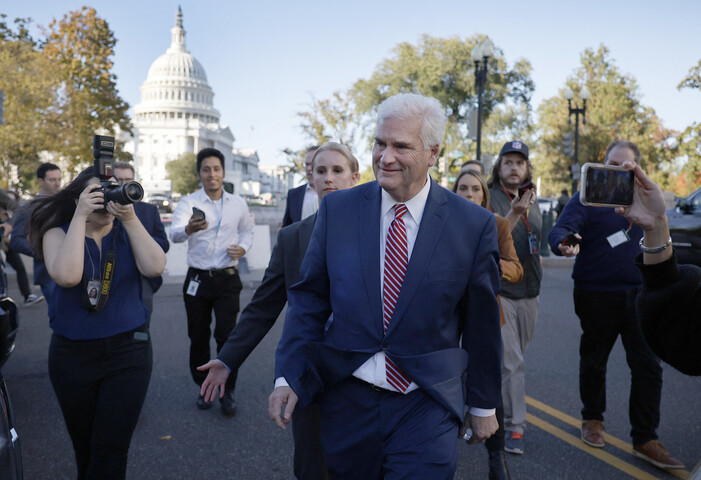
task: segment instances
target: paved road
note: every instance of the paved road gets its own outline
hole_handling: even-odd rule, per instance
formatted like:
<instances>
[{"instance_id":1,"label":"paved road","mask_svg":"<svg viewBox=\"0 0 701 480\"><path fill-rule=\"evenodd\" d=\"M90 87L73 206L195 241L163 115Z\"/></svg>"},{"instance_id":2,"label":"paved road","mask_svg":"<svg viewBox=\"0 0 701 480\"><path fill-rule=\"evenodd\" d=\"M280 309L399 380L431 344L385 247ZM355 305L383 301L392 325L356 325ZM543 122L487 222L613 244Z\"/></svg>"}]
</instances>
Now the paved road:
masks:
<instances>
[{"instance_id":1,"label":"paved road","mask_svg":"<svg viewBox=\"0 0 701 480\"><path fill-rule=\"evenodd\" d=\"M225 419L217 409L199 411L193 406L197 391L189 377L187 362L188 343L180 284L170 282L157 294L151 328L154 341L154 368L148 396L131 446L128 479L193 479L197 478L274 479L292 479L291 432L280 432L267 418L266 407L273 377L273 352L281 331L281 323L274 328L241 369L236 394L239 405L236 417ZM677 477L648 465L630 455L627 401L630 381L623 350L619 341L609 362L607 433L613 436L604 450L585 448L578 439L577 419L580 407L578 395L578 354L579 326L573 312L569 261L549 262L545 269L539 321L533 342L527 354L527 390L529 394L529 425L526 435L526 453L522 456L507 456L513 479L673 479ZM14 354L3 369L15 406L24 459L25 479L32 480L76 478L72 450L47 374L46 359L50 335L45 304L21 309L21 329ZM658 433L668 449L691 469L701 456L701 379L686 377L665 365L661 425ZM487 478L485 449L481 446L468 447L461 442L457 479ZM242 296L242 305L250 299L253 290L246 288ZM10 277L11 294L18 298L15 279Z\"/></svg>"}]
</instances>

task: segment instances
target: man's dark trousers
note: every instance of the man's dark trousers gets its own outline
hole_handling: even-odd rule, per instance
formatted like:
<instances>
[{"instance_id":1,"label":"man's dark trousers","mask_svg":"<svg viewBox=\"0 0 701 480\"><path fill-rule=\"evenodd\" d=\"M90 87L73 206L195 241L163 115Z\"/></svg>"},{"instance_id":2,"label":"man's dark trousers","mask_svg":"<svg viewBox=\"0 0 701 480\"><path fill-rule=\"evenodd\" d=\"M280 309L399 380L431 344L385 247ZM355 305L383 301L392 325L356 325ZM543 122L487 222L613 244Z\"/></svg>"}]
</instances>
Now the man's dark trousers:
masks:
<instances>
[{"instance_id":1,"label":"man's dark trousers","mask_svg":"<svg viewBox=\"0 0 701 480\"><path fill-rule=\"evenodd\" d=\"M200 372L195 369L210 360L210 343L212 314L213 310L217 321L214 330L214 338L219 352L236 324L237 315L239 311L239 298L242 288L242 284L236 268L230 267L235 273L229 275L226 268L212 273L189 268L183 288L183 292L188 322L188 335L191 341L189 362L192 377L196 384L201 386L207 376L207 372ZM238 371L234 370L230 374L225 386L225 391L230 392L234 390ZM196 277L201 282L194 297L186 293L191 280Z\"/></svg>"},{"instance_id":2,"label":"man's dark trousers","mask_svg":"<svg viewBox=\"0 0 701 480\"><path fill-rule=\"evenodd\" d=\"M419 388L407 394L403 394L377 388L354 377L349 377L321 394L319 401L321 408L321 433L324 456L332 479L363 480L423 479L440 480L453 478L457 467L458 420L454 415ZM353 420L339 421L340 417Z\"/></svg>"},{"instance_id":3,"label":"man's dark trousers","mask_svg":"<svg viewBox=\"0 0 701 480\"><path fill-rule=\"evenodd\" d=\"M586 290L576 287L573 292L575 309L583 330L580 346L580 394L583 405L582 414L583 420L603 420L603 413L606 408L606 366L609 355L619 335L625 348L627 361L632 374L629 404L629 415L632 428L631 435L634 445L639 445L658 438L655 432L659 424L662 381L662 371L659 360L645 342L639 322L635 314L634 302L638 289L611 292Z\"/></svg>"}]
</instances>

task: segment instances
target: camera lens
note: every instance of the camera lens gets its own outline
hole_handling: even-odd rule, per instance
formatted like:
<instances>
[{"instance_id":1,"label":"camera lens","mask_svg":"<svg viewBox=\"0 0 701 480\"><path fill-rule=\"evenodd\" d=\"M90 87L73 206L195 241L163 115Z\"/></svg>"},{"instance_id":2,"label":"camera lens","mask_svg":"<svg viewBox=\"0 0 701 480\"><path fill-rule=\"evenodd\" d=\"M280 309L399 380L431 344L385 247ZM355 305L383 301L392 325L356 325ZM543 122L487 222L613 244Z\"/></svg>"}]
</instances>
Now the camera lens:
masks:
<instances>
[{"instance_id":1,"label":"camera lens","mask_svg":"<svg viewBox=\"0 0 701 480\"><path fill-rule=\"evenodd\" d=\"M113 201L122 205L126 205L138 202L143 199L144 193L142 186L138 182L132 181L124 184L124 185L117 187L116 183L108 188L105 188L105 203Z\"/></svg>"}]
</instances>

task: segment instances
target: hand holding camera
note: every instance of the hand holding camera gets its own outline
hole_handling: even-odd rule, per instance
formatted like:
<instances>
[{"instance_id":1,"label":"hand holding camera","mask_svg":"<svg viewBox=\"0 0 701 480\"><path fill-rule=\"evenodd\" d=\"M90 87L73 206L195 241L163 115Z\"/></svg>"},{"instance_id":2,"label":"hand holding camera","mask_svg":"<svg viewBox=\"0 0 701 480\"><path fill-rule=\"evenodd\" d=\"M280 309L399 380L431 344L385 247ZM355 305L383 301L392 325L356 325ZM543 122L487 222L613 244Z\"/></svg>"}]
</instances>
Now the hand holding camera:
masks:
<instances>
[{"instance_id":1,"label":"hand holding camera","mask_svg":"<svg viewBox=\"0 0 701 480\"><path fill-rule=\"evenodd\" d=\"M87 217L92 212L100 210L104 207L104 195L100 187L100 184L89 184L82 192L78 200L75 215Z\"/></svg>"}]
</instances>

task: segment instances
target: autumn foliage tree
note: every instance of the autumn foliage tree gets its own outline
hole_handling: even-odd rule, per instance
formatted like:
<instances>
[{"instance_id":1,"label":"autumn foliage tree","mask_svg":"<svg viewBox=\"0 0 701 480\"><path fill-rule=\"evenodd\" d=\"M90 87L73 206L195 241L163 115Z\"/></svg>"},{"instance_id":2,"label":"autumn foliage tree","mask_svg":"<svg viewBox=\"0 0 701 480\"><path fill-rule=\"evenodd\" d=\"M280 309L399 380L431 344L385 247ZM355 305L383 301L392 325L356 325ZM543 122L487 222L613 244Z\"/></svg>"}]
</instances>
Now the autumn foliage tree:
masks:
<instances>
[{"instance_id":1,"label":"autumn foliage tree","mask_svg":"<svg viewBox=\"0 0 701 480\"><path fill-rule=\"evenodd\" d=\"M570 76L558 95L544 100L539 108L538 131L540 141L534 159L536 173L541 179L543 190L557 193L563 188L572 188L570 175L573 158L564 152L563 139L565 134L574 131L574 125L568 123L568 105L564 96L565 86L577 93L585 84L591 95L587 101L586 124L580 125L579 144L579 165L589 162L602 162L608 144L615 139L623 139L635 142L640 149L645 170L659 183L665 187L669 186L670 179L666 169L659 167L669 165L673 156L668 140L674 133L664 127L660 119L652 108L643 104L637 81L630 75L621 73L608 48L602 45L596 50L587 48L581 55L581 66ZM573 101L581 106L581 100L576 97Z\"/></svg>"},{"instance_id":2,"label":"autumn foliage tree","mask_svg":"<svg viewBox=\"0 0 701 480\"><path fill-rule=\"evenodd\" d=\"M119 95L116 84L117 76L112 72L115 38L106 21L98 16L94 8L84 7L64 15L60 20L53 20L47 29L43 53L47 60L58 67L60 86L60 93L56 99L56 109L55 120L60 131L60 140L54 149L74 166L92 162L92 135L103 128L110 132L122 131L131 132L131 124L127 112L129 106ZM122 160L129 160L127 156L121 153L119 144L115 155Z\"/></svg>"}]
</instances>

